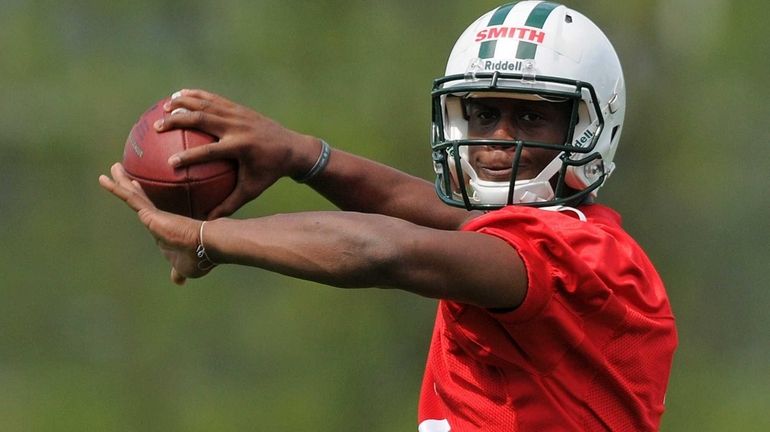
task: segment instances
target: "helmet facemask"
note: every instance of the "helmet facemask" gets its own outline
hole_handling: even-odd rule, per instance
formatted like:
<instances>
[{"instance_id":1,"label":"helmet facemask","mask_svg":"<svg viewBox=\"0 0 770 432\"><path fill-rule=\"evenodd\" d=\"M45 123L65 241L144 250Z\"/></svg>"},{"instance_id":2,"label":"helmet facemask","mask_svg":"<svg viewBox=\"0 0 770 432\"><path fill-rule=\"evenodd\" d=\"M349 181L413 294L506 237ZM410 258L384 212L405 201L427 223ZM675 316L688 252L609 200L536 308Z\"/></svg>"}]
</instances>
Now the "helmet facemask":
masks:
<instances>
[{"instance_id":1,"label":"helmet facemask","mask_svg":"<svg viewBox=\"0 0 770 432\"><path fill-rule=\"evenodd\" d=\"M582 83L568 83L563 80L540 77L536 86L522 74L506 74L496 72L444 77L435 81L433 93L433 159L437 176L436 189L441 199L448 204L473 209L493 209L514 204L534 206L549 206L577 202L600 186L604 178L604 168L599 166L601 174L592 185L577 184L573 171L587 164L597 164L595 155L586 155L593 150L596 141L588 137L598 137L602 125L601 114L595 106L589 106L585 103L593 92L589 85ZM467 107L470 100L480 100L484 98L507 99L568 104L567 129L559 142L544 142L514 138L509 140L470 138ZM473 167L471 153L479 146L498 148L511 153L511 176L507 179L483 179ZM554 151L554 158L535 174L519 179L521 156L525 149L545 149Z\"/></svg>"}]
</instances>

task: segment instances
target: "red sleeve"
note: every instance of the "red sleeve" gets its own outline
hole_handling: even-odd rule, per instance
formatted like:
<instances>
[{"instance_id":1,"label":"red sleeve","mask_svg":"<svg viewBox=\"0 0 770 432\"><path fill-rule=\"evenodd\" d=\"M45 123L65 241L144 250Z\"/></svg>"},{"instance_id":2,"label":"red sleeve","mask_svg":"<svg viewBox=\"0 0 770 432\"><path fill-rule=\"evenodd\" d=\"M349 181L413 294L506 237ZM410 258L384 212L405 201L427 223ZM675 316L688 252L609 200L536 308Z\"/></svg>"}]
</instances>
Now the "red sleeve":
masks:
<instances>
[{"instance_id":1,"label":"red sleeve","mask_svg":"<svg viewBox=\"0 0 770 432\"><path fill-rule=\"evenodd\" d=\"M515 248L526 266L528 284L524 302L513 311L493 314L496 320L502 324L508 334L516 338L517 345L509 345L509 352L499 353L507 360L522 365L536 365L540 373L550 371L561 359L566 352L580 344L588 334L594 343L609 339L625 318L629 307L648 313L670 314L665 292L656 272L636 243L615 222L603 220L582 221L569 213L522 207L510 207L485 215L470 222L462 229L493 235L506 241ZM491 342L499 348L507 345Z\"/></svg>"}]
</instances>

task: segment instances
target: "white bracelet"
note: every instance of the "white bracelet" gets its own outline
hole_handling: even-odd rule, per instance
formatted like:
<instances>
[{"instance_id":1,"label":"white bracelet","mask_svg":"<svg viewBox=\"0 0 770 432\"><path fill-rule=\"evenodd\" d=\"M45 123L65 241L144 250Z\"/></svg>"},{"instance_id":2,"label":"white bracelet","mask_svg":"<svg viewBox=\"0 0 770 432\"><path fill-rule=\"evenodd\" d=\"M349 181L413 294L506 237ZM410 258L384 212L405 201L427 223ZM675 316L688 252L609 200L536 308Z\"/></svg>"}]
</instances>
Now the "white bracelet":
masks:
<instances>
[{"instance_id":1,"label":"white bracelet","mask_svg":"<svg viewBox=\"0 0 770 432\"><path fill-rule=\"evenodd\" d=\"M305 183L310 180L316 176L325 169L329 161L331 149L330 145L324 140L320 138L321 146L322 144L321 152L317 160L311 169L307 173L302 176L298 177L291 177L298 183Z\"/></svg>"},{"instance_id":2,"label":"white bracelet","mask_svg":"<svg viewBox=\"0 0 770 432\"><path fill-rule=\"evenodd\" d=\"M199 233L199 243L196 249L196 254L199 259L199 261L197 265L199 269L204 271L209 270L218 265L212 261L208 255L205 248L203 240L203 232L205 224L208 221L203 221L200 226Z\"/></svg>"}]
</instances>

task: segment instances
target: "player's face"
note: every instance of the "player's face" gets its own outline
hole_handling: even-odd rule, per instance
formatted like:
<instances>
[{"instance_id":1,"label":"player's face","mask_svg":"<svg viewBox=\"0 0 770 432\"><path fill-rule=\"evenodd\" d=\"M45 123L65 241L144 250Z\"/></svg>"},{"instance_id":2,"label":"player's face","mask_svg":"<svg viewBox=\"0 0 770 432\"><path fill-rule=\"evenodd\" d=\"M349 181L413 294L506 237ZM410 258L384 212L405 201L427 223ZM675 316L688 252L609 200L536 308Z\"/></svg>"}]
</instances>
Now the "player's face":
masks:
<instances>
[{"instance_id":1,"label":"player's face","mask_svg":"<svg viewBox=\"0 0 770 432\"><path fill-rule=\"evenodd\" d=\"M467 102L468 134L470 139L489 139L534 141L551 144L564 144L571 112L571 104L567 102L554 102L499 98L471 98ZM480 179L491 181L509 181L512 171L512 164L516 146L469 146L469 161ZM524 147L521 156L516 180L535 178L556 156L559 150Z\"/></svg>"}]
</instances>

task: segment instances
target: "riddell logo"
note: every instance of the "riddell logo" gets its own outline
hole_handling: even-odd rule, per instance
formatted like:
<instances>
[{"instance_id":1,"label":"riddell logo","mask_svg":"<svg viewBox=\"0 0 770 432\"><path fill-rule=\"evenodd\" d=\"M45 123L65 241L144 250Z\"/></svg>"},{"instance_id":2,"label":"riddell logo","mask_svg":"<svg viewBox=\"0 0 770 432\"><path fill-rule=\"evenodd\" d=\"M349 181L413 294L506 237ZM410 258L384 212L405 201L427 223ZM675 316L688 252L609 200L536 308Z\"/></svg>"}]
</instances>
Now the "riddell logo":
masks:
<instances>
[{"instance_id":1,"label":"riddell logo","mask_svg":"<svg viewBox=\"0 0 770 432\"><path fill-rule=\"evenodd\" d=\"M543 43L546 33L536 29L521 27L501 27L497 26L484 29L478 32L475 41L480 42L487 40L494 39L513 38L530 42Z\"/></svg>"},{"instance_id":2,"label":"riddell logo","mask_svg":"<svg viewBox=\"0 0 770 432\"><path fill-rule=\"evenodd\" d=\"M574 146L577 147L583 148L587 147L591 139L593 138L594 134L591 130L586 130L581 136L574 140Z\"/></svg>"},{"instance_id":3,"label":"riddell logo","mask_svg":"<svg viewBox=\"0 0 770 432\"><path fill-rule=\"evenodd\" d=\"M485 70L508 71L514 72L518 72L522 70L523 66L523 62L519 61L507 61L503 60L495 62L487 60L480 63L480 66Z\"/></svg>"}]
</instances>

